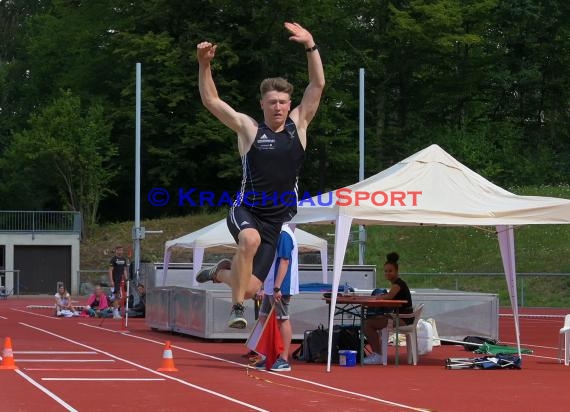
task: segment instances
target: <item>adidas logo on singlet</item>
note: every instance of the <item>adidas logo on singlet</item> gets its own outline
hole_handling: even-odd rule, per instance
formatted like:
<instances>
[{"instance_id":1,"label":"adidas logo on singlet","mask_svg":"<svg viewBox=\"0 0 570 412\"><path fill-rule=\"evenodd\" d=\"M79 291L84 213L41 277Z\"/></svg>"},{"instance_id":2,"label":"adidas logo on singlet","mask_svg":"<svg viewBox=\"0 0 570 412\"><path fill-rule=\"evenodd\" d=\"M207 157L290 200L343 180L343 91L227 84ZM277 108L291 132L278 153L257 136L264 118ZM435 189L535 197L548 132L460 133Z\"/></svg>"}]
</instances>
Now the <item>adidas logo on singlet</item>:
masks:
<instances>
[{"instance_id":1,"label":"adidas logo on singlet","mask_svg":"<svg viewBox=\"0 0 570 412\"><path fill-rule=\"evenodd\" d=\"M260 140L263 140L268 139L267 135L265 134L263 134L260 138Z\"/></svg>"},{"instance_id":2,"label":"adidas logo on singlet","mask_svg":"<svg viewBox=\"0 0 570 412\"><path fill-rule=\"evenodd\" d=\"M250 223L248 221L244 221L239 225L242 226L247 225Z\"/></svg>"}]
</instances>

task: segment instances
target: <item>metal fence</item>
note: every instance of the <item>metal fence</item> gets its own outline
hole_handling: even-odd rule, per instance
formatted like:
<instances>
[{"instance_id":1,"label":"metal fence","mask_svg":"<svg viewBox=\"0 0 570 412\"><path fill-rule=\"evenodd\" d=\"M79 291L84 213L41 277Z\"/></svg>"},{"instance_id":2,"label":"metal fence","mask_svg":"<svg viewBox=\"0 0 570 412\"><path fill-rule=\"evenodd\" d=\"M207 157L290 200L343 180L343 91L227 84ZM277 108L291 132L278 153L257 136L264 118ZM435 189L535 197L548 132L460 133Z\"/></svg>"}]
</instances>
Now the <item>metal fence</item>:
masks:
<instances>
[{"instance_id":1,"label":"metal fence","mask_svg":"<svg viewBox=\"0 0 570 412\"><path fill-rule=\"evenodd\" d=\"M506 305L510 301L504 273L497 272L493 273L430 273L400 272L401 276L411 288L434 288L498 294L502 305ZM520 307L570 307L570 273L522 272L517 274L517 286L518 302ZM376 282L380 285L384 284L379 276Z\"/></svg>"},{"instance_id":2,"label":"metal fence","mask_svg":"<svg viewBox=\"0 0 570 412\"><path fill-rule=\"evenodd\" d=\"M20 293L20 270L0 270L0 296L4 298L12 294L13 294L19 297ZM15 275L14 288L8 289L6 282L6 273L12 273Z\"/></svg>"},{"instance_id":3,"label":"metal fence","mask_svg":"<svg viewBox=\"0 0 570 412\"><path fill-rule=\"evenodd\" d=\"M67 211L0 211L0 232L24 232L28 233L55 232L81 233L81 216L79 212Z\"/></svg>"},{"instance_id":4,"label":"metal fence","mask_svg":"<svg viewBox=\"0 0 570 412\"><path fill-rule=\"evenodd\" d=\"M108 270L97 269L95 270L78 270L79 284L79 295L88 295L93 292L95 285L102 284L106 286L109 281Z\"/></svg>"}]
</instances>

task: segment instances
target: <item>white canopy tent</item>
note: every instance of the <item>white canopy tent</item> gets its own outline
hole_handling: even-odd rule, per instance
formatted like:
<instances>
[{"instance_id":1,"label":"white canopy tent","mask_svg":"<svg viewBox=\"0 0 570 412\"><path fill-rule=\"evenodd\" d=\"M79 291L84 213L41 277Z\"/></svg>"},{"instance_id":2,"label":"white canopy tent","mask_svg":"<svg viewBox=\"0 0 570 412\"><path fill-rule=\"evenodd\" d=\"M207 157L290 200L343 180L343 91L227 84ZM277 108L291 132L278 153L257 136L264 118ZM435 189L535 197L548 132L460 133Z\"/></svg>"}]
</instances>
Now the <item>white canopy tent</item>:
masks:
<instances>
[{"instance_id":1,"label":"white canopy tent","mask_svg":"<svg viewBox=\"0 0 570 412\"><path fill-rule=\"evenodd\" d=\"M176 248L184 248L193 250L193 285L196 285L195 277L202 267L205 250L214 253L233 253L237 250L237 245L227 227L226 220L223 219L199 230L176 239L165 242L164 264L163 271L163 281L166 282L168 266L170 262L171 254L172 250ZM323 283L327 283L327 261L328 263L327 241L300 229L296 228L294 232L298 245L299 253L318 251L321 257L323 276Z\"/></svg>"},{"instance_id":2,"label":"white canopy tent","mask_svg":"<svg viewBox=\"0 0 570 412\"><path fill-rule=\"evenodd\" d=\"M332 333L337 294L351 224L368 225L394 225L491 226L496 227L515 323L517 345L520 353L520 340L517 297L513 226L536 224L570 224L570 200L557 198L515 195L488 181L456 160L437 145L432 145L377 174L348 187L300 201L297 214L292 223L336 223L335 236L332 303L329 324L329 358L326 370L330 371Z\"/></svg>"}]
</instances>

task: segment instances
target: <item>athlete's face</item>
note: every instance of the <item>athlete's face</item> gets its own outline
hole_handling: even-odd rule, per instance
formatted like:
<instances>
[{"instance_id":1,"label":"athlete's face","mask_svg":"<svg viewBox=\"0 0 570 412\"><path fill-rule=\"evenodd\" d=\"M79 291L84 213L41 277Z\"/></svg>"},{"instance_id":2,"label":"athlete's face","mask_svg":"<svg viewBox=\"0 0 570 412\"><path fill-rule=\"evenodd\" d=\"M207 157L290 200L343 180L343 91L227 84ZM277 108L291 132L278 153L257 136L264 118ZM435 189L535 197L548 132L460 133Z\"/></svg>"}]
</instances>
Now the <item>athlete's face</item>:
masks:
<instances>
[{"instance_id":1,"label":"athlete's face","mask_svg":"<svg viewBox=\"0 0 570 412\"><path fill-rule=\"evenodd\" d=\"M291 102L289 94L287 93L275 91L268 91L262 98L260 102L264 115L264 119L267 125L275 131L279 131L278 129L282 128L290 110Z\"/></svg>"}]
</instances>

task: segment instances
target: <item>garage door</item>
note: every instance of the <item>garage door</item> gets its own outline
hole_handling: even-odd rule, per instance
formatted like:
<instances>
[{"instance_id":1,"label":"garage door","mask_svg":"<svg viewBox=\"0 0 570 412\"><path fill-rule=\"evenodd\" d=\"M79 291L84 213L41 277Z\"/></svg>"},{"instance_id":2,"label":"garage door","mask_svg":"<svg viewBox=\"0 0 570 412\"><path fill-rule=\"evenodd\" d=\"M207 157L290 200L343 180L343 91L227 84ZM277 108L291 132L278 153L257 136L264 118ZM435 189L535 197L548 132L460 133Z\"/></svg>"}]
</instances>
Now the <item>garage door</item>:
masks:
<instances>
[{"instance_id":1,"label":"garage door","mask_svg":"<svg viewBox=\"0 0 570 412\"><path fill-rule=\"evenodd\" d=\"M20 270L20 294L52 294L56 293L57 282L64 282L68 290L70 289L71 277L71 246L14 246L14 268Z\"/></svg>"}]
</instances>

